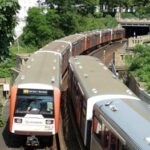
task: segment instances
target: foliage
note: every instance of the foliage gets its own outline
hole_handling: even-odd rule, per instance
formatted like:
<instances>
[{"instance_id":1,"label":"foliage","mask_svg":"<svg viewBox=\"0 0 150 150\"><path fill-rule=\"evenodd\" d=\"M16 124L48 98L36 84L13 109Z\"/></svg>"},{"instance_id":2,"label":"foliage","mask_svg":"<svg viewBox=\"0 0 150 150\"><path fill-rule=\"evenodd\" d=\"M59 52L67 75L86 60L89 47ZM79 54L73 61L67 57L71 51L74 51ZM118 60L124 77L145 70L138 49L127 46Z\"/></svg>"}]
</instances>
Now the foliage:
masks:
<instances>
[{"instance_id":1,"label":"foliage","mask_svg":"<svg viewBox=\"0 0 150 150\"><path fill-rule=\"evenodd\" d=\"M3 120L2 119L2 107L3 107L1 103L0 104L0 126L1 128L4 124Z\"/></svg>"},{"instance_id":2,"label":"foliage","mask_svg":"<svg viewBox=\"0 0 150 150\"><path fill-rule=\"evenodd\" d=\"M80 14L72 12L66 12L59 15L57 10L51 9L47 9L47 13L43 13L43 9L39 8L31 8L28 13L29 15L27 19L27 25L24 29L24 32L20 40L20 41L26 45L32 45L35 47L39 48L41 47L50 41L60 38L64 36L84 31L94 30L97 29L108 28L116 26L117 24L116 20L114 19L109 15L108 14L105 18L101 18L95 17L91 14L87 15L88 16L83 16Z\"/></svg>"},{"instance_id":3,"label":"foliage","mask_svg":"<svg viewBox=\"0 0 150 150\"><path fill-rule=\"evenodd\" d=\"M150 63L150 46L148 45L137 45L135 48L134 53L134 57L131 57L130 62L128 59L129 68L129 72L130 70L132 74L139 79L140 82L144 82L147 89L150 94L150 67L149 61Z\"/></svg>"},{"instance_id":4,"label":"foliage","mask_svg":"<svg viewBox=\"0 0 150 150\"><path fill-rule=\"evenodd\" d=\"M13 31L16 25L16 19L15 15L19 9L20 7L17 1L18 0L8 0L10 1L4 0L0 0L0 60L4 59L3 58L3 57L7 57L9 54L9 48L10 44L13 40L14 33Z\"/></svg>"},{"instance_id":5,"label":"foliage","mask_svg":"<svg viewBox=\"0 0 150 150\"><path fill-rule=\"evenodd\" d=\"M37 48L31 45L26 45L22 43L19 43L19 45L16 43L14 43L10 48L10 53L16 54L27 53L31 53L37 50Z\"/></svg>"},{"instance_id":6,"label":"foliage","mask_svg":"<svg viewBox=\"0 0 150 150\"><path fill-rule=\"evenodd\" d=\"M27 20L27 25L24 29L24 34L23 32L22 38L21 40L23 41L25 45L31 45L36 47L39 48L43 46L47 43L52 40L60 37L63 36L63 31L60 30L59 25L59 19L60 19L58 15L57 15L55 10L50 10L50 8L46 14L45 14L43 9L39 8L32 8L30 9L29 10Z\"/></svg>"},{"instance_id":7,"label":"foliage","mask_svg":"<svg viewBox=\"0 0 150 150\"><path fill-rule=\"evenodd\" d=\"M4 59L2 59L4 60L0 62L0 71L1 69L0 74L0 78L7 77L11 77L11 68L15 66L16 64L15 65L16 60L16 56L14 54L10 54L10 56Z\"/></svg>"},{"instance_id":8,"label":"foliage","mask_svg":"<svg viewBox=\"0 0 150 150\"><path fill-rule=\"evenodd\" d=\"M122 12L121 15L122 18L136 18L136 14L134 13Z\"/></svg>"},{"instance_id":9,"label":"foliage","mask_svg":"<svg viewBox=\"0 0 150 150\"><path fill-rule=\"evenodd\" d=\"M98 0L85 0L87 1L83 0L62 0L64 1L58 0L46 0L46 4L48 4L51 9L54 9L56 5L57 6L56 8L58 12L58 14L60 14L68 12L74 12L79 13L83 15L93 14L95 11L95 6L97 6L99 2Z\"/></svg>"},{"instance_id":10,"label":"foliage","mask_svg":"<svg viewBox=\"0 0 150 150\"><path fill-rule=\"evenodd\" d=\"M150 15L150 4L149 0L139 0L141 1L137 0L134 0L134 3L136 7L134 8L136 8L136 12L137 12L139 18L142 18L146 16L143 14L148 14L147 18L149 16L150 17L149 13Z\"/></svg>"}]
</instances>

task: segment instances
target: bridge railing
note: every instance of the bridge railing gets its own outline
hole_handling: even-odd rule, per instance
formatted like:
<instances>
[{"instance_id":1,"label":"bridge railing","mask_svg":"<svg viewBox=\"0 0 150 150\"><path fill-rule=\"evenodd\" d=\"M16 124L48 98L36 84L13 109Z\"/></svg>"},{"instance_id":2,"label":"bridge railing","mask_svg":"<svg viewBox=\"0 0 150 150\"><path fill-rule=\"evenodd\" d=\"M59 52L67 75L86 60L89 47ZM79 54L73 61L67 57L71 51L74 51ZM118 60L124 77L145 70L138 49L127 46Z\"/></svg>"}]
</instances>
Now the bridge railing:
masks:
<instances>
[{"instance_id":1,"label":"bridge railing","mask_svg":"<svg viewBox=\"0 0 150 150\"><path fill-rule=\"evenodd\" d=\"M119 23L123 23L134 24L132 23L138 24L136 23L141 24L150 24L150 19L144 18L145 19L133 18L130 19L126 18L125 19L121 18L121 14L119 12L117 13L116 14L116 18Z\"/></svg>"},{"instance_id":2,"label":"bridge railing","mask_svg":"<svg viewBox=\"0 0 150 150\"><path fill-rule=\"evenodd\" d=\"M150 35L146 35L142 36L132 37L128 39L128 48L132 48L137 44L141 44L150 42Z\"/></svg>"}]
</instances>

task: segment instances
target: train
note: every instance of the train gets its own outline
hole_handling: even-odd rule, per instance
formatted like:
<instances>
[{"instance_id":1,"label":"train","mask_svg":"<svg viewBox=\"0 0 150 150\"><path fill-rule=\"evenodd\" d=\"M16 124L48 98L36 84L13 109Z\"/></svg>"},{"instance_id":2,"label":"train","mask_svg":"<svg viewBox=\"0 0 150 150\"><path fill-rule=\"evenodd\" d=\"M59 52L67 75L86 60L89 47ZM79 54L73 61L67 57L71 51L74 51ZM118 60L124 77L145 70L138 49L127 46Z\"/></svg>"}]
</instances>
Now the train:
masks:
<instances>
[{"instance_id":1,"label":"train","mask_svg":"<svg viewBox=\"0 0 150 150\"><path fill-rule=\"evenodd\" d=\"M49 136L54 135L58 133L59 123L60 108L61 98L61 88L62 78L68 67L69 58L72 56L76 56L84 53L97 47L114 41L121 40L125 37L125 28L117 27L113 29L97 30L79 33L73 34L51 42L46 45L31 55L15 80L10 92L10 107L9 128L10 132L14 134L26 135L27 139L26 144L35 146L39 145L39 142L37 136Z\"/></svg>"},{"instance_id":2,"label":"train","mask_svg":"<svg viewBox=\"0 0 150 150\"><path fill-rule=\"evenodd\" d=\"M150 148L150 144L149 146L150 140L150 115L149 106L143 101L138 101L126 99L122 100L118 99L115 100L103 101L95 103L93 110L92 126L91 137L91 144L90 149L93 150L107 149L116 150L149 150Z\"/></svg>"},{"instance_id":3,"label":"train","mask_svg":"<svg viewBox=\"0 0 150 150\"><path fill-rule=\"evenodd\" d=\"M68 89L69 99L71 99L76 121L81 138L84 143L85 149L92 150L146 150L150 149L150 111L149 107L146 103L142 101L126 86L105 66L99 59L92 56L87 56L81 55L79 56L72 57L69 59L68 80Z\"/></svg>"}]
</instances>

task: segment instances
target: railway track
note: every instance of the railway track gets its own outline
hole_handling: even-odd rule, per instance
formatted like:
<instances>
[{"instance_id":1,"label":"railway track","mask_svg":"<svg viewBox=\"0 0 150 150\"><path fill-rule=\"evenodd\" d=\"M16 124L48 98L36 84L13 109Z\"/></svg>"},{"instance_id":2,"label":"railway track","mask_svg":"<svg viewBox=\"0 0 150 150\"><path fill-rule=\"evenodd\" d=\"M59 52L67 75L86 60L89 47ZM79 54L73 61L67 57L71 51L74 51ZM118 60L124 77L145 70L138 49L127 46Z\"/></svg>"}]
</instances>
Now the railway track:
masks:
<instances>
[{"instance_id":1,"label":"railway track","mask_svg":"<svg viewBox=\"0 0 150 150\"><path fill-rule=\"evenodd\" d=\"M58 135L49 137L38 137L40 142L40 146L36 147L30 146L26 146L26 138L27 138L26 136L11 134L9 131L8 126L8 122L5 127L5 128L1 129L3 130L2 133L3 141L1 137L0 142L0 150L60 150L59 142L59 138Z\"/></svg>"}]
</instances>

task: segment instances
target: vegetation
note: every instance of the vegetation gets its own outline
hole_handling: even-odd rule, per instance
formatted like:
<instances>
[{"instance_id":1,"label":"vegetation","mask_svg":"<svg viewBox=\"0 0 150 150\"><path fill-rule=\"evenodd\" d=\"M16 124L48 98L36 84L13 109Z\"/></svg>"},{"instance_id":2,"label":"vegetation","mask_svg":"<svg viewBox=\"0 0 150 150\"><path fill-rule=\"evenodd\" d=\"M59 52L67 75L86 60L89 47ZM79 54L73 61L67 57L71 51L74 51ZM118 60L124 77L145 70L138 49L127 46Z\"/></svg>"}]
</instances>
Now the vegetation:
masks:
<instances>
[{"instance_id":1,"label":"vegetation","mask_svg":"<svg viewBox=\"0 0 150 150\"><path fill-rule=\"evenodd\" d=\"M140 19L145 18L146 18L150 19L150 15L148 14L141 14L141 16L138 12L134 13L123 12L122 14L121 12L121 17L124 18L130 18L128 19L133 18L142 18Z\"/></svg>"},{"instance_id":2,"label":"vegetation","mask_svg":"<svg viewBox=\"0 0 150 150\"><path fill-rule=\"evenodd\" d=\"M11 68L15 66L16 64L15 65L16 61L16 56L13 54L9 54L9 57L5 58L2 62L1 60L0 67L0 71L1 69L0 74L0 78L9 77L11 77Z\"/></svg>"},{"instance_id":3,"label":"vegetation","mask_svg":"<svg viewBox=\"0 0 150 150\"><path fill-rule=\"evenodd\" d=\"M0 102L0 126L1 128L4 124L3 120L2 119L2 104Z\"/></svg>"},{"instance_id":4,"label":"vegetation","mask_svg":"<svg viewBox=\"0 0 150 150\"><path fill-rule=\"evenodd\" d=\"M1 59L0 67L1 71L0 73L0 77L6 77L11 75L9 69L15 65L15 60L14 53L20 53L24 52L26 53L30 53L40 48L50 41L72 34L79 32L91 30L107 28L111 28L117 25L117 21L113 18L115 10L118 7L126 8L126 10L134 7L138 16L141 16L146 13L150 13L150 6L148 1L142 0L140 2L137 0L117 0L119 1L111 0L81 0L75 1L77 0L63 0L65 1L57 0L46 0L47 7L33 8L29 9L28 14L27 21L27 25L24 29L24 33L19 39L18 44L14 43L13 39L14 35L14 28L17 24L15 15L19 11L20 7L17 0L0 0L0 61ZM96 6L100 6L100 12L96 12ZM107 9L103 10L105 5ZM11 42L13 46L9 47Z\"/></svg>"},{"instance_id":5,"label":"vegetation","mask_svg":"<svg viewBox=\"0 0 150 150\"><path fill-rule=\"evenodd\" d=\"M32 45L36 47L37 47L37 49L43 46L50 41L72 34L79 32L91 30L104 28L108 28L116 26L117 24L116 20L109 15L108 15L104 18L100 18L94 14L95 15L90 14L83 16L80 14L76 14L72 12L67 12L63 13L60 15L57 10L51 9L47 9L47 10L46 14L42 8L31 8L28 13L29 15L27 19L27 25L24 29L24 31L20 41L26 45Z\"/></svg>"},{"instance_id":6,"label":"vegetation","mask_svg":"<svg viewBox=\"0 0 150 150\"><path fill-rule=\"evenodd\" d=\"M15 16L20 7L17 1L18 0L8 0L10 1L4 0L0 0L0 60L3 60L5 57L9 57L9 47L11 42L13 41L14 33L13 31L15 27L17 22L16 23L16 18Z\"/></svg>"},{"instance_id":7,"label":"vegetation","mask_svg":"<svg viewBox=\"0 0 150 150\"><path fill-rule=\"evenodd\" d=\"M129 71L133 74L133 76L137 77L140 82L144 82L144 84L149 94L150 92L150 63L149 65L150 59L150 45L137 45L134 50L134 57L132 57L130 56L127 62L128 62L129 68L128 67Z\"/></svg>"},{"instance_id":8,"label":"vegetation","mask_svg":"<svg viewBox=\"0 0 150 150\"><path fill-rule=\"evenodd\" d=\"M0 71L0 77L7 77L11 75L10 70L11 66L15 65L14 64L14 55L13 55L9 52L9 48L11 44L13 41L14 33L14 29L17 23L16 21L16 17L15 16L18 11L20 7L17 1L18 0L8 0L10 1L4 0L0 0Z\"/></svg>"}]
</instances>

